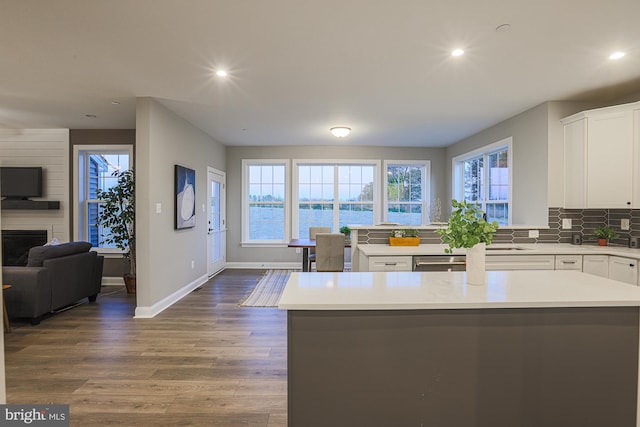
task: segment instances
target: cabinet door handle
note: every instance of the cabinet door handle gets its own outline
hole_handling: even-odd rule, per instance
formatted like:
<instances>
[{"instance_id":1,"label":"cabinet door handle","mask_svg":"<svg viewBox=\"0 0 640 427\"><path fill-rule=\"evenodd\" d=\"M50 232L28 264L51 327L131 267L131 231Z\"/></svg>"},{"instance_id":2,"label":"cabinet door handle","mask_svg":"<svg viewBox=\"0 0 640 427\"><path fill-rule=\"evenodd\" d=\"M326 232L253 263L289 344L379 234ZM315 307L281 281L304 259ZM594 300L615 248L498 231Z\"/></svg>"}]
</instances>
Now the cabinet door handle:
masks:
<instances>
[{"instance_id":1,"label":"cabinet door handle","mask_svg":"<svg viewBox=\"0 0 640 427\"><path fill-rule=\"evenodd\" d=\"M562 261L563 264L576 264L577 261Z\"/></svg>"},{"instance_id":2,"label":"cabinet door handle","mask_svg":"<svg viewBox=\"0 0 640 427\"><path fill-rule=\"evenodd\" d=\"M630 267L634 267L635 265L630 263L629 265Z\"/></svg>"},{"instance_id":3,"label":"cabinet door handle","mask_svg":"<svg viewBox=\"0 0 640 427\"><path fill-rule=\"evenodd\" d=\"M385 262L385 266L394 266L398 264L394 262L393 263L389 262Z\"/></svg>"}]
</instances>

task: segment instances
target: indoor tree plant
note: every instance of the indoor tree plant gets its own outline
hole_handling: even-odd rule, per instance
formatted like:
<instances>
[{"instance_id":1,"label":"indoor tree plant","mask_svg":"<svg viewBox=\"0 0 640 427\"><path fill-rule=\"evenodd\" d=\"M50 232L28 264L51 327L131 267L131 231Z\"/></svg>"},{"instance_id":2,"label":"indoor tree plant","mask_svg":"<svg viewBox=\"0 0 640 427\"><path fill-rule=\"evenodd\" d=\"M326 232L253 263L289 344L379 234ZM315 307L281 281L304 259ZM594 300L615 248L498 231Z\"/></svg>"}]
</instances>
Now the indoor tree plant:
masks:
<instances>
[{"instance_id":1,"label":"indoor tree plant","mask_svg":"<svg viewBox=\"0 0 640 427\"><path fill-rule=\"evenodd\" d=\"M128 293L136 293L136 258L135 235L135 179L133 170L115 171L113 176L117 177L117 184L105 191L98 190L97 197L101 201L98 220L103 229L108 228L109 232L103 235L103 243L111 244L122 250L123 255L129 262L130 272L124 275L124 280Z\"/></svg>"},{"instance_id":2,"label":"indoor tree plant","mask_svg":"<svg viewBox=\"0 0 640 427\"><path fill-rule=\"evenodd\" d=\"M453 248L467 248L466 260L467 282L473 284L485 284L485 253L486 245L491 243L498 228L498 222L487 222L483 212L478 205L465 201L459 202L453 198L452 203L453 210L446 227L435 231L440 235L443 242L449 245L444 252L451 255Z\"/></svg>"},{"instance_id":3,"label":"indoor tree plant","mask_svg":"<svg viewBox=\"0 0 640 427\"><path fill-rule=\"evenodd\" d=\"M597 237L598 245L603 246L607 246L610 241L615 239L619 237L618 233L611 227L607 226L602 226L594 229L594 235Z\"/></svg>"}]
</instances>

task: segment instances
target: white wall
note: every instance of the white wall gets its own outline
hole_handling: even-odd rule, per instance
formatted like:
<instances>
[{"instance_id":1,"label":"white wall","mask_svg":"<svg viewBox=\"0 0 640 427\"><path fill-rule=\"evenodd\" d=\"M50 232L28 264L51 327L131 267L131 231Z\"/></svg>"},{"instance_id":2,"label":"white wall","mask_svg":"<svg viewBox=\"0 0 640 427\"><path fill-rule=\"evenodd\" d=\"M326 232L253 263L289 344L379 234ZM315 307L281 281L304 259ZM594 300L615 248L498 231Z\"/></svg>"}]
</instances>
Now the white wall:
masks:
<instances>
[{"instance_id":1,"label":"white wall","mask_svg":"<svg viewBox=\"0 0 640 427\"><path fill-rule=\"evenodd\" d=\"M3 228L9 230L39 230L46 229L48 233L48 239L57 238L62 242L70 241L69 178L69 131L65 129L0 129L0 166L41 166L43 170L43 197L32 200L60 201L60 210L3 210Z\"/></svg>"},{"instance_id":2,"label":"white wall","mask_svg":"<svg viewBox=\"0 0 640 427\"><path fill-rule=\"evenodd\" d=\"M151 98L139 98L137 104L136 133L136 213L137 267L137 317L152 317L207 280L207 224L203 208L206 202L207 165L226 172L225 157L225 147ZM196 226L190 229L174 230L174 168L176 164L196 170ZM160 204L162 212L156 214L156 204ZM195 262L195 268L191 269L191 261Z\"/></svg>"},{"instance_id":3,"label":"white wall","mask_svg":"<svg viewBox=\"0 0 640 427\"><path fill-rule=\"evenodd\" d=\"M388 147L371 146L370 147L341 145L337 146L254 146L250 147L234 146L227 147L227 222L228 226L227 239L227 263L298 263L302 256L289 248L255 248L241 247L241 226L242 204L241 200L242 170L242 159L340 159L389 160L431 160L431 177L430 198L440 197L443 205L447 204L444 198L445 189L444 184L444 148Z\"/></svg>"}]
</instances>

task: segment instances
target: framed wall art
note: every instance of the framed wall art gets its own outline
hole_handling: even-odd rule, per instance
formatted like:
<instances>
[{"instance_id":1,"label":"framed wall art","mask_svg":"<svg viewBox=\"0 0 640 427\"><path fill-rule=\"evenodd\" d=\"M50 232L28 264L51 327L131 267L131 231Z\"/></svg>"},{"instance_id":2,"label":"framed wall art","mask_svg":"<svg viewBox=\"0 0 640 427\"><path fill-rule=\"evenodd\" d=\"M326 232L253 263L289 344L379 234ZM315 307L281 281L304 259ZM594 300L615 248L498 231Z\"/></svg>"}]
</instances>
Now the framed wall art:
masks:
<instances>
[{"instance_id":1,"label":"framed wall art","mask_svg":"<svg viewBox=\"0 0 640 427\"><path fill-rule=\"evenodd\" d=\"M196 218L195 213L195 170L190 169L182 166L175 165L175 229L182 229L195 227L195 222Z\"/></svg>"}]
</instances>

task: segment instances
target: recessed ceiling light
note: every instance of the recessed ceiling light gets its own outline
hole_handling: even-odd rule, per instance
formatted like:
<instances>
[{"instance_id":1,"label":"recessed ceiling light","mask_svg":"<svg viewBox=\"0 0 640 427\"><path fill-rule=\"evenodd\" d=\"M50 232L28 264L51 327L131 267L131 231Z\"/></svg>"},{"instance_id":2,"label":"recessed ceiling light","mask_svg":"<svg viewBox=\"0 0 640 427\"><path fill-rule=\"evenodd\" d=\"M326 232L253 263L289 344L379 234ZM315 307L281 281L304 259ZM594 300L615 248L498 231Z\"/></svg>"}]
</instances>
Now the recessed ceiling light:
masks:
<instances>
[{"instance_id":1,"label":"recessed ceiling light","mask_svg":"<svg viewBox=\"0 0 640 427\"><path fill-rule=\"evenodd\" d=\"M330 132L336 137L341 138L345 137L350 133L351 129L352 128L341 126L337 127L330 128Z\"/></svg>"},{"instance_id":2,"label":"recessed ceiling light","mask_svg":"<svg viewBox=\"0 0 640 427\"><path fill-rule=\"evenodd\" d=\"M85 114L85 117L88 118L93 119L97 118L97 115L93 114Z\"/></svg>"},{"instance_id":3,"label":"recessed ceiling light","mask_svg":"<svg viewBox=\"0 0 640 427\"><path fill-rule=\"evenodd\" d=\"M451 55L456 57L458 56L462 56L464 54L464 50L462 49L456 49L451 52Z\"/></svg>"},{"instance_id":4,"label":"recessed ceiling light","mask_svg":"<svg viewBox=\"0 0 640 427\"><path fill-rule=\"evenodd\" d=\"M114 105L119 105L122 103L118 100L113 100L110 102Z\"/></svg>"},{"instance_id":5,"label":"recessed ceiling light","mask_svg":"<svg viewBox=\"0 0 640 427\"><path fill-rule=\"evenodd\" d=\"M229 74L224 70L220 69L216 71L216 75L220 77L225 77Z\"/></svg>"},{"instance_id":6,"label":"recessed ceiling light","mask_svg":"<svg viewBox=\"0 0 640 427\"><path fill-rule=\"evenodd\" d=\"M497 32L505 32L510 30L511 29L511 25L509 24L502 24L496 27L496 29Z\"/></svg>"},{"instance_id":7,"label":"recessed ceiling light","mask_svg":"<svg viewBox=\"0 0 640 427\"><path fill-rule=\"evenodd\" d=\"M619 51L612 53L609 57L609 59L614 60L620 59L624 57L627 54L624 52Z\"/></svg>"}]
</instances>

